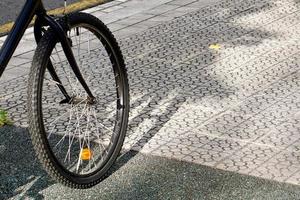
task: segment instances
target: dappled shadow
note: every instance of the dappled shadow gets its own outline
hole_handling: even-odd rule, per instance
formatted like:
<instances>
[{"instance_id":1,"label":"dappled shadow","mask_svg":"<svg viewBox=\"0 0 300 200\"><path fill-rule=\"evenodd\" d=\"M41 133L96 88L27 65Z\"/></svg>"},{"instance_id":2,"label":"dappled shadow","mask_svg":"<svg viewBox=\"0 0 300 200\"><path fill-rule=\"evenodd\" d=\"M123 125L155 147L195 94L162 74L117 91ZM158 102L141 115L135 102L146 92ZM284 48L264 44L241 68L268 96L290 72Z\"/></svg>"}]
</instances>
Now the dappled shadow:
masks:
<instances>
[{"instance_id":1,"label":"dappled shadow","mask_svg":"<svg viewBox=\"0 0 300 200\"><path fill-rule=\"evenodd\" d=\"M258 69L247 64L252 59L272 50L275 46L259 47L266 40L277 40L280 36L270 24L273 20L271 11L279 7L272 1L240 1L244 4L226 5L216 8L213 14L208 13L210 9L200 10L175 19L152 28L141 34L134 35L121 41L127 63L131 92L131 114L128 131L128 137L125 143L126 148L135 152L130 151L122 155L108 175L113 174L132 159L142 149L147 147L150 153L171 142L178 137L184 137L182 133L190 131L215 116L244 100L259 89L255 84L256 75L265 69L265 65ZM25 196L38 195L38 192L52 184L45 176L44 172L39 168L34 156L26 130L17 128L5 128L4 134L0 135L3 145L3 153L0 148L1 161L3 158L1 177L7 182L2 182L6 197L11 197L22 192L16 192L18 188L34 183L28 190L22 190ZM237 121L229 120L224 122L222 131L229 132L231 127ZM18 130L21 140L9 134L13 130ZM24 98L20 95L10 100L15 103ZM4 175L13 172L15 179L9 179ZM15 163L11 156L15 154L15 148L18 156ZM215 125L212 132L222 134ZM213 44L219 44L220 48L209 48ZM243 83L250 77L255 80L251 82ZM26 112L22 109L15 113L17 114ZM11 163L11 167L6 167L5 163ZM216 120L212 125L221 124ZM13 165L17 166L15 174L14 172ZM284 17L284 13L276 18ZM236 129L239 133L244 131ZM281 26L280 22L275 27ZM197 134L202 134L198 129ZM19 178L19 174L25 175Z\"/></svg>"},{"instance_id":2,"label":"dappled shadow","mask_svg":"<svg viewBox=\"0 0 300 200\"><path fill-rule=\"evenodd\" d=\"M201 16L202 11L189 14L136 35L122 42L130 47L124 46L131 86L131 96L132 100L131 109L132 116L129 123L128 141L124 144L131 144L131 149L138 152L125 154L129 160L140 152L188 161L246 174L261 170L255 176L268 177L272 176L277 180L287 175L280 170L268 170L261 166L260 158L269 159L276 151L270 145L254 146L248 142L268 134L269 128L274 129L277 124L287 119L288 115L269 111L251 119L249 118L271 105L270 99L281 92L283 96L297 87L295 80L296 76L291 78L288 87L293 86L283 93L276 81L297 71L297 60L295 54L292 61L282 67L275 66L299 48L291 48L295 43L288 43L295 27L298 23L294 7L279 1L257 1L243 11L243 7L238 4L232 7L225 7L219 10L224 14L217 14L207 20ZM211 44L219 44L219 48L209 48ZM261 101L259 96L266 96L266 102ZM270 84L274 84L270 88L258 93ZM284 137L274 137L270 134L270 140ZM282 110L292 106L281 106ZM247 156L251 157L250 161L245 158ZM296 142L298 136L291 141ZM283 57L282 52L286 52Z\"/></svg>"},{"instance_id":3,"label":"dappled shadow","mask_svg":"<svg viewBox=\"0 0 300 200\"><path fill-rule=\"evenodd\" d=\"M18 198L28 198L33 197L36 199L43 199L43 196L39 194L40 191L48 187L54 183L49 180L38 161L32 146L31 141L29 134L27 130L23 128L8 126L4 127L0 128L0 161L1 159L0 168L0 199L6 199L18 196Z\"/></svg>"},{"instance_id":4,"label":"dappled shadow","mask_svg":"<svg viewBox=\"0 0 300 200\"><path fill-rule=\"evenodd\" d=\"M65 189L63 199L88 199L88 198L105 200L118 199L187 199L254 199L258 198L273 199L297 199L300 193L300 187L288 184L284 184L229 172L187 162L181 162L154 156L147 156L133 152L128 152L126 155L120 158L114 167L118 167L121 169L105 180L100 184L90 189L82 191ZM49 189L45 191L45 196L53 198L61 198L61 194L53 192L54 191Z\"/></svg>"},{"instance_id":5,"label":"dappled shadow","mask_svg":"<svg viewBox=\"0 0 300 200\"><path fill-rule=\"evenodd\" d=\"M293 185L279 183L257 178L224 171L204 166L186 162L180 162L159 157L151 156L146 156L142 154L136 155L136 152L128 152L127 156L122 157L117 165L123 164L127 163L125 167L118 172L104 183L110 186L105 188L100 187L101 199L240 199L253 199L263 197L267 199L296 198L300 193L300 187Z\"/></svg>"},{"instance_id":6,"label":"dappled shadow","mask_svg":"<svg viewBox=\"0 0 300 200\"><path fill-rule=\"evenodd\" d=\"M271 23L268 13L279 7L272 1L253 2L247 1L228 5L224 2L212 13L205 13L215 9L200 10L175 19L169 22L161 24L146 31L142 34L137 34L123 41L125 57L127 61L132 102L131 106L132 116L129 123L128 141L133 149L139 151L150 141L155 137L154 144L157 140L172 141L172 137L180 136L184 131L189 131L196 123L200 124L233 105L237 96L242 96L239 86L234 81L228 82L226 75L234 76L230 72L237 68L246 67L245 65L251 58L252 52L247 52L253 45L254 49L265 40L278 37L275 31L269 31L262 25ZM178 121L175 115L184 112L178 110L184 105L198 105L205 108L196 110L196 116L187 116L196 119L193 123ZM164 126L170 129L161 134L174 134L170 137L156 136ZM232 63L218 63L221 59L230 58ZM213 44L220 44L220 49L213 49L209 47ZM161 144L149 148L153 151ZM197 119L197 115L204 117ZM247 46L247 51L242 49ZM170 133L172 130L176 134Z\"/></svg>"}]
</instances>

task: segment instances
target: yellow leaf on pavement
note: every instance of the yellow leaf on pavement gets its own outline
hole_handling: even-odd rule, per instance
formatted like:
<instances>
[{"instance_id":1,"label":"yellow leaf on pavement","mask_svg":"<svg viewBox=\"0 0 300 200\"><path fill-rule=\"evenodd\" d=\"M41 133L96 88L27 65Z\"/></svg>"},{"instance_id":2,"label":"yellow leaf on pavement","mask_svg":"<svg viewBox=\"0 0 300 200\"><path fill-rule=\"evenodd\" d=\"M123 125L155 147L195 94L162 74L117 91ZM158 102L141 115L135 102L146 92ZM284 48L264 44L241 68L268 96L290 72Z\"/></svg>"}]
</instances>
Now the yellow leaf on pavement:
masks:
<instances>
[{"instance_id":1,"label":"yellow leaf on pavement","mask_svg":"<svg viewBox=\"0 0 300 200\"><path fill-rule=\"evenodd\" d=\"M212 44L208 47L211 49L215 50L219 50L221 47L221 45L219 44Z\"/></svg>"}]
</instances>

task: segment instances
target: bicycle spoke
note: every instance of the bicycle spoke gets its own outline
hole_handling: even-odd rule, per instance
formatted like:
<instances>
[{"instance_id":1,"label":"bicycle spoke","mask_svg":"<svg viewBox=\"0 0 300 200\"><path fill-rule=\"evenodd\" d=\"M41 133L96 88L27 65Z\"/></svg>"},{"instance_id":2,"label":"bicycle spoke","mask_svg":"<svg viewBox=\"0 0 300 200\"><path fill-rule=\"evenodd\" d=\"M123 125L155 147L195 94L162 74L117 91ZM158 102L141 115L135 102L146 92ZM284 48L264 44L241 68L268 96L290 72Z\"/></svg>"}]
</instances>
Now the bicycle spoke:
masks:
<instances>
[{"instance_id":1,"label":"bicycle spoke","mask_svg":"<svg viewBox=\"0 0 300 200\"><path fill-rule=\"evenodd\" d=\"M50 73L46 71L43 78L42 95L42 105L43 121L49 148L61 167L68 172L78 175L88 175L102 169L110 160L111 155L115 154L116 146L119 139L125 136L119 136L121 127L114 127L124 118L120 115L124 112L117 112L116 107L116 103L120 100L122 85L120 76L122 72L120 70L116 60L116 56L111 49L113 45L110 45L102 35L90 30L93 26L84 27L80 26L71 27L67 34L70 41L72 50L81 73L85 81L96 98L92 101L89 97L68 62L61 45L58 43L51 47L51 55L48 55L48 60L50 60L60 81L54 81ZM66 102L57 86L63 86L70 96L70 100Z\"/></svg>"},{"instance_id":2,"label":"bicycle spoke","mask_svg":"<svg viewBox=\"0 0 300 200\"><path fill-rule=\"evenodd\" d=\"M97 130L97 132L96 136L98 137L99 143L98 141L99 147L100 149L101 147L100 146L102 145L104 147L103 150L107 151L104 145L101 144L100 135L99 128L98 124L99 124L96 114L95 109L94 112L94 116L96 120Z\"/></svg>"}]
</instances>

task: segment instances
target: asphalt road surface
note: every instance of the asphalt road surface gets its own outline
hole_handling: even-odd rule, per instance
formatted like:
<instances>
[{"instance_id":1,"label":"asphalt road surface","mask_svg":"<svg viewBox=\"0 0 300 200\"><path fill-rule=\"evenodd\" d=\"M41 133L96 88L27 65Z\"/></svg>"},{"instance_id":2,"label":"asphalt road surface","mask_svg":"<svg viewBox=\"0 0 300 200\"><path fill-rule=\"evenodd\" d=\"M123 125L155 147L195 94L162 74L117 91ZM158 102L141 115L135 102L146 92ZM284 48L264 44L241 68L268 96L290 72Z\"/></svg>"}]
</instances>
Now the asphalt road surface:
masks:
<instances>
[{"instance_id":1,"label":"asphalt road surface","mask_svg":"<svg viewBox=\"0 0 300 200\"><path fill-rule=\"evenodd\" d=\"M291 200L300 199L300 190L298 186L276 182L230 172L215 169L196 164L167 159L167 158L145 155L135 152L129 152L121 156L111 170L111 175L95 187L85 190L76 190L65 187L58 183L50 179L41 166L36 158L27 129L7 126L0 129L0 199L65 199L84 200L82 199L120 200L143 199L151 200L164 199L211 199L215 200L226 199L261 200L271 200L280 199Z\"/></svg>"},{"instance_id":2,"label":"asphalt road surface","mask_svg":"<svg viewBox=\"0 0 300 200\"><path fill-rule=\"evenodd\" d=\"M4 24L8 22L14 21L17 17L24 4L26 0L0 0L0 25ZM45 5L46 9L52 9L61 7L64 5L64 1L62 0L43 0L43 1ZM66 2L71 3L77 2L80 0L69 0Z\"/></svg>"}]
</instances>

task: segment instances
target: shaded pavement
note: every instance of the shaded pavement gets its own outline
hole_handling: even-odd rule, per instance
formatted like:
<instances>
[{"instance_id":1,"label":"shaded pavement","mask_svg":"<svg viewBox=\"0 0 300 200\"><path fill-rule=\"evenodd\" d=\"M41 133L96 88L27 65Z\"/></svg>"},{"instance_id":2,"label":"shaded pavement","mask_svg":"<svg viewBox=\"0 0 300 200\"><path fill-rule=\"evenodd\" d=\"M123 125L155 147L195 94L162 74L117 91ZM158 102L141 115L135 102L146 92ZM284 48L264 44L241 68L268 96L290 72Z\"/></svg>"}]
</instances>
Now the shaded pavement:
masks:
<instances>
[{"instance_id":1,"label":"shaded pavement","mask_svg":"<svg viewBox=\"0 0 300 200\"><path fill-rule=\"evenodd\" d=\"M0 141L2 141L0 147L0 167L1 171L0 176L0 199L68 199L178 199L268 199L272 200L277 199L299 199L300 195L300 188L297 186L270 181L262 179L214 169L200 165L153 156L145 155L135 152L128 152L120 157L112 170L114 173L98 185L88 190L75 190L64 187L50 180L42 169L35 157L28 133L25 129L14 127L5 127L0 129Z\"/></svg>"}]
</instances>

